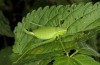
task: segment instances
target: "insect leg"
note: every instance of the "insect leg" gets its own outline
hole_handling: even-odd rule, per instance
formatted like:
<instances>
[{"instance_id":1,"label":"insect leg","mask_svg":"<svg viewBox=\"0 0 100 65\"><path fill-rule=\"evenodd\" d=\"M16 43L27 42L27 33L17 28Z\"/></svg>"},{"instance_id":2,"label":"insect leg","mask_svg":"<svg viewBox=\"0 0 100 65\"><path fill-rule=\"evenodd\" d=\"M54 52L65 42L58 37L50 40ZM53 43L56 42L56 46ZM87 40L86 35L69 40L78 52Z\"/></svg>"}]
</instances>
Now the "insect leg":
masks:
<instances>
[{"instance_id":1,"label":"insect leg","mask_svg":"<svg viewBox=\"0 0 100 65\"><path fill-rule=\"evenodd\" d=\"M64 44L63 44L61 39L60 38L60 42L63 49L67 56L69 56L69 55L65 48Z\"/></svg>"},{"instance_id":2,"label":"insect leg","mask_svg":"<svg viewBox=\"0 0 100 65\"><path fill-rule=\"evenodd\" d=\"M29 34L30 35L34 36L34 33L32 32L30 32L25 29L24 28L25 33Z\"/></svg>"}]
</instances>

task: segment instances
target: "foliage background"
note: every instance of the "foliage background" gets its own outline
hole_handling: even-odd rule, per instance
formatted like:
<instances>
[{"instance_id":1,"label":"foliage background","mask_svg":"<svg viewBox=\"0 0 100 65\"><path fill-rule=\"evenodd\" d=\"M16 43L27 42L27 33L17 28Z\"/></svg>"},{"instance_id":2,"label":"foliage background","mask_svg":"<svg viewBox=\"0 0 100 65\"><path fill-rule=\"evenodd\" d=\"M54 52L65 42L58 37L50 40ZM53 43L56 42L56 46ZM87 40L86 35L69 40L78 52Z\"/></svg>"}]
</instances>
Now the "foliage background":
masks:
<instances>
[{"instance_id":1,"label":"foliage background","mask_svg":"<svg viewBox=\"0 0 100 65\"><path fill-rule=\"evenodd\" d=\"M11 48L14 43L14 36L13 31L18 22L21 21L24 16L26 16L27 13L32 11L34 9L38 9L40 7L44 7L48 5L50 6L55 5L64 5L76 3L77 4L81 2L87 3L88 2L92 2L93 4L99 1L100 0L0 0L0 17L1 15L0 20L0 49L2 52L2 49L6 48L6 51L8 47L9 49L9 45ZM100 40L100 34L99 34L94 38L92 38L86 42L91 43L90 45L92 46L97 50L98 50L99 53L100 51L100 42L99 44ZM95 45L92 45L92 43L95 43ZM3 22L3 23L1 22L2 20ZM8 53L10 53L9 51Z\"/></svg>"}]
</instances>

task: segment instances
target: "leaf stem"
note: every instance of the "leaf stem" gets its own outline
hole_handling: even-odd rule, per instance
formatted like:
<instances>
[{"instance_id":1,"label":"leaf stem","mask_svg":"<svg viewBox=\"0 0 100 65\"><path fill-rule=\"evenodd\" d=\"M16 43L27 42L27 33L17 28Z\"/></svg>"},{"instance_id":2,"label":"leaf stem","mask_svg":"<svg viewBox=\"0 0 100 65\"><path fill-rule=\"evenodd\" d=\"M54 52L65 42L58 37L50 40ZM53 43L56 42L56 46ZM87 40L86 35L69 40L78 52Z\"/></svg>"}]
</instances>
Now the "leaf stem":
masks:
<instances>
[{"instance_id":1,"label":"leaf stem","mask_svg":"<svg viewBox=\"0 0 100 65\"><path fill-rule=\"evenodd\" d=\"M66 50L64 45L61 40L60 38L60 42L63 49L67 56L69 56L68 52Z\"/></svg>"}]
</instances>

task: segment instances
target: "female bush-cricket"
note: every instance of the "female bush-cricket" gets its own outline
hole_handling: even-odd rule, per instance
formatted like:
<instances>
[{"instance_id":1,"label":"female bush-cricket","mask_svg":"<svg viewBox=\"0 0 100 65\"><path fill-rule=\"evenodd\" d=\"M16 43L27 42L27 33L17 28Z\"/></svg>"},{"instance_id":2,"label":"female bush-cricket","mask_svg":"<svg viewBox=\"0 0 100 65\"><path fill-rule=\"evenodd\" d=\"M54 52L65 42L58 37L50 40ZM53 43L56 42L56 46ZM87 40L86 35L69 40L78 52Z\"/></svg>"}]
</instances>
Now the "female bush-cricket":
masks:
<instances>
[{"instance_id":1,"label":"female bush-cricket","mask_svg":"<svg viewBox=\"0 0 100 65\"><path fill-rule=\"evenodd\" d=\"M41 27L37 29L36 29L31 32L30 32L25 29L25 31L26 33L34 36L40 39L46 40L47 39L54 39L58 36L65 34L67 30L63 28L59 27Z\"/></svg>"}]
</instances>

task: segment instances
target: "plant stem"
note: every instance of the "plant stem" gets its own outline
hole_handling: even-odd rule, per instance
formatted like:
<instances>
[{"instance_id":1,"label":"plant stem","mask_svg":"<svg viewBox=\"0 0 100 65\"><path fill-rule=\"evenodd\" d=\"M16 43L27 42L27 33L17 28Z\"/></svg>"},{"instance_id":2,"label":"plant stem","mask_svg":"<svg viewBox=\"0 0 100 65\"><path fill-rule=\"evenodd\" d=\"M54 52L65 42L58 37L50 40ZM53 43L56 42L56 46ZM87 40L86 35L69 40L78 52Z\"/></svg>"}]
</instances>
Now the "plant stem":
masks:
<instances>
[{"instance_id":1,"label":"plant stem","mask_svg":"<svg viewBox=\"0 0 100 65\"><path fill-rule=\"evenodd\" d=\"M68 52L66 50L63 43L62 42L60 38L60 42L63 49L67 56L69 56Z\"/></svg>"}]
</instances>

